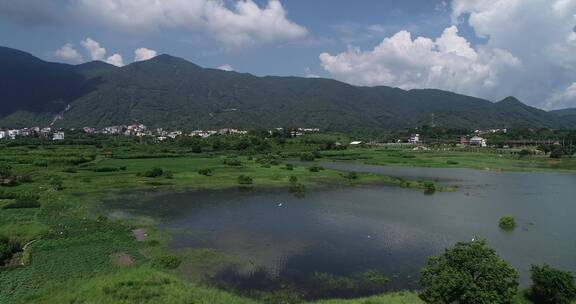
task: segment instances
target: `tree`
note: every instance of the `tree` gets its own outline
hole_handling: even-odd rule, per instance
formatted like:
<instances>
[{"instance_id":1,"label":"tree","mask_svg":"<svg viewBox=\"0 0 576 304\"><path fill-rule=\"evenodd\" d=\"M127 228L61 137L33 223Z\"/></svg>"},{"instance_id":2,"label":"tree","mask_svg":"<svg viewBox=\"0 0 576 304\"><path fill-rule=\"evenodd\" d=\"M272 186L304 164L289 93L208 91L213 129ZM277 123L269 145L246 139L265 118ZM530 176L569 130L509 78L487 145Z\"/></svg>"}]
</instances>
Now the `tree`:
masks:
<instances>
[{"instance_id":1,"label":"tree","mask_svg":"<svg viewBox=\"0 0 576 304\"><path fill-rule=\"evenodd\" d=\"M499 223L499 227L504 230L512 230L516 227L516 223L514 218L511 216L504 216L500 218Z\"/></svg>"},{"instance_id":2,"label":"tree","mask_svg":"<svg viewBox=\"0 0 576 304\"><path fill-rule=\"evenodd\" d=\"M430 258L422 271L421 283L424 288L420 296L425 302L438 304L461 303L473 304L488 303L510 303L517 291L518 283L518 273L504 261L500 259L492 248L488 247L484 240L465 242L457 243L454 247L446 249L443 255Z\"/></svg>"},{"instance_id":3,"label":"tree","mask_svg":"<svg viewBox=\"0 0 576 304\"><path fill-rule=\"evenodd\" d=\"M4 162L0 162L0 179L6 179L12 176L12 167L8 164Z\"/></svg>"},{"instance_id":4,"label":"tree","mask_svg":"<svg viewBox=\"0 0 576 304\"><path fill-rule=\"evenodd\" d=\"M550 304L568 304L575 300L576 300L576 289L574 276L571 273L555 269L548 265L538 266L533 265L531 268L531 278L533 283L532 288L532 296L535 303Z\"/></svg>"}]
</instances>

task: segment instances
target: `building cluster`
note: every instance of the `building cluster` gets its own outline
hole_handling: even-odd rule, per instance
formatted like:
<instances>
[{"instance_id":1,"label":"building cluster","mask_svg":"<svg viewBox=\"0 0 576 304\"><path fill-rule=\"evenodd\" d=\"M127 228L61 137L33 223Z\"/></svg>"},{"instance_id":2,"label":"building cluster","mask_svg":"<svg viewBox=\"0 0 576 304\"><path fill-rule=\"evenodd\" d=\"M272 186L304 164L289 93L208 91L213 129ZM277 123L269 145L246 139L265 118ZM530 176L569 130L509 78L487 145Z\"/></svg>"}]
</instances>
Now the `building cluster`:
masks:
<instances>
[{"instance_id":1,"label":"building cluster","mask_svg":"<svg viewBox=\"0 0 576 304\"><path fill-rule=\"evenodd\" d=\"M188 133L180 130L168 131L162 128L150 129L145 125L141 124L135 124L131 125L127 125L109 126L101 129L97 129L92 127L85 127L81 130L87 134L119 135L141 137L154 137L161 142L169 138L174 139L180 136L198 137L205 138L215 135L245 135L249 131L231 128L227 128L211 130L196 130ZM34 128L15 129L5 130L0 130L0 139L14 139L18 137L26 137L31 136L49 138L53 140L64 140L66 134L61 130L53 130L49 127L45 128L36 127ZM299 128L291 131L293 136L299 136L307 132L319 132L321 129L313 128ZM282 130L281 127L276 130Z\"/></svg>"},{"instance_id":2,"label":"building cluster","mask_svg":"<svg viewBox=\"0 0 576 304\"><path fill-rule=\"evenodd\" d=\"M35 137L52 138L52 140L64 140L65 136L64 132L60 130L54 130L49 127L42 128L38 127L31 127L33 128L11 129L5 129L7 130L0 129L0 140L7 139L15 139L18 137L30 137L34 136Z\"/></svg>"}]
</instances>

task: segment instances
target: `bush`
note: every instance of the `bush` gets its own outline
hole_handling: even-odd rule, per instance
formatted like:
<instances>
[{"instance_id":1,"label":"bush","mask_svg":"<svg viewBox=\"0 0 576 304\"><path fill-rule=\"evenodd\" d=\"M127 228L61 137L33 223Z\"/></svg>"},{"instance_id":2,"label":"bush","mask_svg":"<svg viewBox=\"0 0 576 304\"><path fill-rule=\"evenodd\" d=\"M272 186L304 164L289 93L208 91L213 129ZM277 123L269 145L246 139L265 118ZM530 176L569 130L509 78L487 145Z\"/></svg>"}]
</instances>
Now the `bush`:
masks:
<instances>
[{"instance_id":1,"label":"bush","mask_svg":"<svg viewBox=\"0 0 576 304\"><path fill-rule=\"evenodd\" d=\"M345 178L350 180L354 180L358 179L358 173L356 172L349 172L345 175L344 176Z\"/></svg>"},{"instance_id":2,"label":"bush","mask_svg":"<svg viewBox=\"0 0 576 304\"><path fill-rule=\"evenodd\" d=\"M145 172L144 173L143 175L144 177L153 178L159 177L163 175L164 171L163 169L158 167L155 167Z\"/></svg>"},{"instance_id":3,"label":"bush","mask_svg":"<svg viewBox=\"0 0 576 304\"><path fill-rule=\"evenodd\" d=\"M200 169L198 170L198 174L206 176L210 176L213 175L214 172L213 169L206 168L204 169Z\"/></svg>"},{"instance_id":4,"label":"bush","mask_svg":"<svg viewBox=\"0 0 576 304\"><path fill-rule=\"evenodd\" d=\"M473 241L465 243L457 243L454 247L446 249L443 255L430 258L422 270L420 281L424 288L419 296L427 303L463 303L472 304L495 303L511 303L513 298L516 294L518 285L518 273L504 261L498 257L494 250L488 247L485 241Z\"/></svg>"},{"instance_id":5,"label":"bush","mask_svg":"<svg viewBox=\"0 0 576 304\"><path fill-rule=\"evenodd\" d=\"M235 167L242 166L242 164L240 160L236 159L232 159L228 158L230 159L226 159L222 162L226 165Z\"/></svg>"},{"instance_id":6,"label":"bush","mask_svg":"<svg viewBox=\"0 0 576 304\"><path fill-rule=\"evenodd\" d=\"M239 175L241 176L238 176L238 183L241 185L248 185L253 184L253 179L251 177L243 175Z\"/></svg>"},{"instance_id":7,"label":"bush","mask_svg":"<svg viewBox=\"0 0 576 304\"><path fill-rule=\"evenodd\" d=\"M173 179L173 173L170 171L166 170L163 172L163 176L168 179Z\"/></svg>"},{"instance_id":8,"label":"bush","mask_svg":"<svg viewBox=\"0 0 576 304\"><path fill-rule=\"evenodd\" d=\"M436 185L432 182L425 182L424 185L425 190L425 194L430 195L435 193L437 189L436 190Z\"/></svg>"},{"instance_id":9,"label":"bush","mask_svg":"<svg viewBox=\"0 0 576 304\"><path fill-rule=\"evenodd\" d=\"M12 168L9 164L4 162L0 162L0 179L6 179L11 177L12 175Z\"/></svg>"},{"instance_id":10,"label":"bush","mask_svg":"<svg viewBox=\"0 0 576 304\"><path fill-rule=\"evenodd\" d=\"M17 252L21 250L21 249L20 245L16 242L11 241L10 239L4 236L0 236L0 266L4 265L6 261L10 259Z\"/></svg>"},{"instance_id":11,"label":"bush","mask_svg":"<svg viewBox=\"0 0 576 304\"><path fill-rule=\"evenodd\" d=\"M93 169L94 172L116 172L120 170L118 168L108 167L98 167Z\"/></svg>"},{"instance_id":12,"label":"bush","mask_svg":"<svg viewBox=\"0 0 576 304\"><path fill-rule=\"evenodd\" d=\"M30 196L28 197L24 196L24 197L17 198L14 202L10 203L7 204L3 206L3 209L16 209L35 208L39 208L40 206L40 202L39 204L38 198Z\"/></svg>"},{"instance_id":13,"label":"bush","mask_svg":"<svg viewBox=\"0 0 576 304\"><path fill-rule=\"evenodd\" d=\"M44 160L38 160L33 162L34 165L40 167L48 167L48 162Z\"/></svg>"},{"instance_id":14,"label":"bush","mask_svg":"<svg viewBox=\"0 0 576 304\"><path fill-rule=\"evenodd\" d=\"M64 189L63 185L63 181L61 177L59 176L55 176L53 177L52 177L49 183L51 189L57 191L63 190Z\"/></svg>"},{"instance_id":15,"label":"bush","mask_svg":"<svg viewBox=\"0 0 576 304\"><path fill-rule=\"evenodd\" d=\"M504 230L512 230L516 227L516 223L514 218L511 216L504 216L500 218L499 223L499 227Z\"/></svg>"},{"instance_id":16,"label":"bush","mask_svg":"<svg viewBox=\"0 0 576 304\"><path fill-rule=\"evenodd\" d=\"M533 265L531 268L531 277L533 284L531 290L534 303L551 304L568 304L575 300L576 300L576 287L574 277L571 273L555 269L548 265L538 266Z\"/></svg>"},{"instance_id":17,"label":"bush","mask_svg":"<svg viewBox=\"0 0 576 304\"><path fill-rule=\"evenodd\" d=\"M301 154L300 155L300 160L303 161L314 161L315 159L315 158L314 154L310 153L303 153Z\"/></svg>"},{"instance_id":18,"label":"bush","mask_svg":"<svg viewBox=\"0 0 576 304\"><path fill-rule=\"evenodd\" d=\"M309 168L310 173L311 172L315 172L313 173L318 172L324 170L324 168L319 166L313 166Z\"/></svg>"},{"instance_id":19,"label":"bush","mask_svg":"<svg viewBox=\"0 0 576 304\"><path fill-rule=\"evenodd\" d=\"M289 178L289 182L292 184L296 184L298 182L298 178L295 176L290 176Z\"/></svg>"},{"instance_id":20,"label":"bush","mask_svg":"<svg viewBox=\"0 0 576 304\"><path fill-rule=\"evenodd\" d=\"M152 261L152 266L156 268L163 269L175 269L179 267L181 263L182 262L180 258L176 256L166 255L167 256L162 256L154 258Z\"/></svg>"},{"instance_id":21,"label":"bush","mask_svg":"<svg viewBox=\"0 0 576 304\"><path fill-rule=\"evenodd\" d=\"M458 165L459 163L459 162L451 160L448 160L446 163L450 165Z\"/></svg>"},{"instance_id":22,"label":"bush","mask_svg":"<svg viewBox=\"0 0 576 304\"><path fill-rule=\"evenodd\" d=\"M286 164L285 169L290 171L294 170L294 165L292 164Z\"/></svg>"}]
</instances>

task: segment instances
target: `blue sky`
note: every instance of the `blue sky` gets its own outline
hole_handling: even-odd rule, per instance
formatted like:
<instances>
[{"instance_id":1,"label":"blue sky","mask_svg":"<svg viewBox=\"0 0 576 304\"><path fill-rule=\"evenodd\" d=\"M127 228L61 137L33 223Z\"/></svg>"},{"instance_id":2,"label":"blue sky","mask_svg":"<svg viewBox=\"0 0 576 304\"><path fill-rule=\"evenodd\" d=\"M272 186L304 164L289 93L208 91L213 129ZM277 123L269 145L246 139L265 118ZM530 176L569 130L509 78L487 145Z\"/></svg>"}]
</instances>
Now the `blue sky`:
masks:
<instances>
[{"instance_id":1,"label":"blue sky","mask_svg":"<svg viewBox=\"0 0 576 304\"><path fill-rule=\"evenodd\" d=\"M420 0L389 1L379 0L345 1L331 0L86 0L0 0L0 45L21 49L46 60L75 63L97 59L120 65L133 62L135 49L144 48L143 59L155 54L165 53L181 57L205 67L219 67L226 65L237 71L263 75L319 76L336 79L357 85L385 85L405 88L438 88L495 100L513 95L532 105L548 109L576 106L576 0L485 0L477 1L455 0L450 1Z\"/></svg>"}]
</instances>

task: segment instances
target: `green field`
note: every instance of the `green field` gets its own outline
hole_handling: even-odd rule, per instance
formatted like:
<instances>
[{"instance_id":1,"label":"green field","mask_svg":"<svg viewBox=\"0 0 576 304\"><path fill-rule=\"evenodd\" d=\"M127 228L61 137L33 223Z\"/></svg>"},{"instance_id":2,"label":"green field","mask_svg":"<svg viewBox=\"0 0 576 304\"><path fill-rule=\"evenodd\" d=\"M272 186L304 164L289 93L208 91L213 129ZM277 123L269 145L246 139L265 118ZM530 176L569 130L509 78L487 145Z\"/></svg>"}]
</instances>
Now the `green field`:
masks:
<instances>
[{"instance_id":1,"label":"green field","mask_svg":"<svg viewBox=\"0 0 576 304\"><path fill-rule=\"evenodd\" d=\"M323 169L313 170L303 165L291 166L286 163L298 157L299 146L288 146L291 154L223 152L218 153L192 152L184 148L132 144L128 146L102 147L95 145L18 145L1 147L0 162L8 164L17 183L0 187L0 234L22 245L27 244L26 249L15 254L0 271L0 303L293 303L302 301L289 293L263 294L256 298L245 298L206 284L202 278L218 269L221 263L230 258L208 251L191 251L175 254L166 248L167 237L155 228L154 222L147 218L127 219L108 218L100 206L100 201L139 190L180 191L191 189L221 189L234 187L295 189L295 195L307 189L336 185L385 184L414 188L420 192L431 185L424 181L406 181L375 174L355 174ZM504 170L570 170L576 167L571 159L561 160L554 164L544 159L519 159L514 156L467 152L392 151L379 148L321 152L322 159L409 166L486 168ZM414 292L402 292L363 299L318 301L319 303L422 303ZM40 206L8 208L22 197L39 196ZM147 236L145 240L136 240L133 229L145 229ZM162 264L171 258L178 260L179 266L174 269ZM150 177L153 168L162 168L162 175ZM240 185L239 176L249 177L250 181ZM210 169L207 175L199 174L200 169Z\"/></svg>"},{"instance_id":2,"label":"green field","mask_svg":"<svg viewBox=\"0 0 576 304\"><path fill-rule=\"evenodd\" d=\"M322 156L327 159L337 161L359 162L367 164L422 167L443 168L467 168L500 171L576 171L576 158L570 158L552 159L546 155L536 155L521 157L515 154L516 150L502 150L480 149L470 150L449 148L435 149L424 151L415 151L409 148L383 147L376 148L362 148L339 151L328 151L322 152Z\"/></svg>"}]
</instances>

